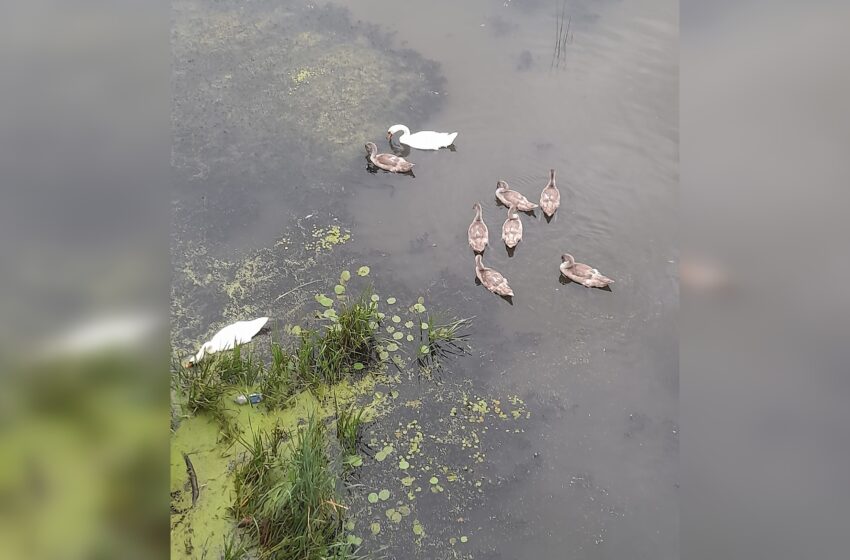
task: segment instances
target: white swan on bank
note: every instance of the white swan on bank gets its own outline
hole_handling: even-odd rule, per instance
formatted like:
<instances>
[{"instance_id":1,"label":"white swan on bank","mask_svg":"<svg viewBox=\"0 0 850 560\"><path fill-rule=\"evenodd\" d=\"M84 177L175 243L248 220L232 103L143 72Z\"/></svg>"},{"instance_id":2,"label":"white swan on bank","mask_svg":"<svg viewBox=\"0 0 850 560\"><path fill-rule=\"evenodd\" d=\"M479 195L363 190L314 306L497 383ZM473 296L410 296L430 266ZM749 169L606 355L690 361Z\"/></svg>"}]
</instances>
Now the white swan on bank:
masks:
<instances>
[{"instance_id":1,"label":"white swan on bank","mask_svg":"<svg viewBox=\"0 0 850 560\"><path fill-rule=\"evenodd\" d=\"M444 133L432 131L422 131L412 134L407 126L400 124L396 124L389 128L387 132L387 138L390 142L396 132L402 132L398 142L416 149L427 150L436 150L446 147L451 146L458 134L457 132L449 133Z\"/></svg>"},{"instance_id":2,"label":"white swan on bank","mask_svg":"<svg viewBox=\"0 0 850 560\"><path fill-rule=\"evenodd\" d=\"M234 347L251 341L267 323L269 317L263 317L248 321L239 321L224 327L215 334L209 341L204 343L194 357L188 361L190 366L199 363L208 354L213 354L221 351L234 349Z\"/></svg>"}]
</instances>

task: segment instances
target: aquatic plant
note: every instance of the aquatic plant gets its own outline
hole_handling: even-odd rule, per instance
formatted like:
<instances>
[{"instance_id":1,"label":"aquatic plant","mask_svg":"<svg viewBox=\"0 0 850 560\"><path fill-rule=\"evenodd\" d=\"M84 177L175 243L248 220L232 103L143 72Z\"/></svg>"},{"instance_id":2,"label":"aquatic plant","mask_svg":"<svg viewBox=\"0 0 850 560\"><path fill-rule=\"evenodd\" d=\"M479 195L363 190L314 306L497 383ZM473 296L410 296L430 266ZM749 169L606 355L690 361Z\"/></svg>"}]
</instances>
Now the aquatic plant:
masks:
<instances>
[{"instance_id":1,"label":"aquatic plant","mask_svg":"<svg viewBox=\"0 0 850 560\"><path fill-rule=\"evenodd\" d=\"M418 360L420 367L428 373L442 368L443 360L469 352L469 347L465 342L469 335L462 331L471 325L471 318L444 320L438 315L434 316L428 314L427 319L420 323L420 334L422 342L418 354Z\"/></svg>"},{"instance_id":2,"label":"aquatic plant","mask_svg":"<svg viewBox=\"0 0 850 560\"><path fill-rule=\"evenodd\" d=\"M272 342L270 348L272 361L269 368L267 368L258 385L259 391L263 396L263 403L267 409L283 408L289 400L295 389L292 375L295 368L295 361L293 355L289 354L278 342Z\"/></svg>"},{"instance_id":3,"label":"aquatic plant","mask_svg":"<svg viewBox=\"0 0 850 560\"><path fill-rule=\"evenodd\" d=\"M355 455L361 436L361 427L365 410L363 407L359 408L352 404L340 410L335 401L336 413L336 436L343 450L346 455Z\"/></svg>"},{"instance_id":4,"label":"aquatic plant","mask_svg":"<svg viewBox=\"0 0 850 560\"><path fill-rule=\"evenodd\" d=\"M225 391L218 372L215 360L208 360L189 368L181 364L176 365L176 374L178 385L185 397L187 409L193 414L202 411L212 412L221 407L221 399Z\"/></svg>"},{"instance_id":5,"label":"aquatic plant","mask_svg":"<svg viewBox=\"0 0 850 560\"><path fill-rule=\"evenodd\" d=\"M248 450L248 458L237 470L235 477L236 497L232 511L253 541L260 548L261 557L284 560L317 560L327 558L350 558L352 544L344 538L344 521L346 508L336 493L336 478L331 470L326 451L327 445L325 425L315 416L310 414L305 425L290 440L285 450L282 445L284 434L276 429L271 432L256 431L251 442L242 442Z\"/></svg>"}]
</instances>

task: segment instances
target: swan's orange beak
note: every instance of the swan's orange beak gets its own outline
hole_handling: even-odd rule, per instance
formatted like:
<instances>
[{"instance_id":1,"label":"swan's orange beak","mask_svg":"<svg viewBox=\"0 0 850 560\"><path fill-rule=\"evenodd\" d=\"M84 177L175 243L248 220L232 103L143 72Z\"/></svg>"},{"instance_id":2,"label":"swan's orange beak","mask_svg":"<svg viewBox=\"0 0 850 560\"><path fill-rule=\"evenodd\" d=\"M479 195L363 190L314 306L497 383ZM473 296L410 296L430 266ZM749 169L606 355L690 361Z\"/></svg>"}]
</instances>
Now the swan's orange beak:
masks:
<instances>
[{"instance_id":1,"label":"swan's orange beak","mask_svg":"<svg viewBox=\"0 0 850 560\"><path fill-rule=\"evenodd\" d=\"M393 136L392 133L388 132L387 133L387 140L390 141L391 141Z\"/></svg>"}]
</instances>

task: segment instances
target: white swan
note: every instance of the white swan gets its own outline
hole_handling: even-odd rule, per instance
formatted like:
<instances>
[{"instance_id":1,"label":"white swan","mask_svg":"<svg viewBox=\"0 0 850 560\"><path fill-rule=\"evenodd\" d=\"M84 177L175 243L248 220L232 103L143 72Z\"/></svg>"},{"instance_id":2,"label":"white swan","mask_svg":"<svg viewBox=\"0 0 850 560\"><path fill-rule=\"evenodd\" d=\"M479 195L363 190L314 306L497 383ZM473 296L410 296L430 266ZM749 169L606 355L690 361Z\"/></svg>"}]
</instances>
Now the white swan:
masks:
<instances>
[{"instance_id":1,"label":"white swan","mask_svg":"<svg viewBox=\"0 0 850 560\"><path fill-rule=\"evenodd\" d=\"M247 343L264 327L269 318L267 317L262 317L248 321L240 321L227 326L218 331L209 341L203 344L195 356L189 360L189 366L199 363L208 354L213 354L221 351L233 349L235 346Z\"/></svg>"},{"instance_id":2,"label":"white swan","mask_svg":"<svg viewBox=\"0 0 850 560\"><path fill-rule=\"evenodd\" d=\"M436 150L446 147L451 146L458 134L457 132L451 133L444 133L432 131L422 131L412 134L407 126L400 124L396 124L389 128L387 132L387 139L391 141L394 133L401 131L402 133L398 141L413 148L425 150Z\"/></svg>"}]
</instances>

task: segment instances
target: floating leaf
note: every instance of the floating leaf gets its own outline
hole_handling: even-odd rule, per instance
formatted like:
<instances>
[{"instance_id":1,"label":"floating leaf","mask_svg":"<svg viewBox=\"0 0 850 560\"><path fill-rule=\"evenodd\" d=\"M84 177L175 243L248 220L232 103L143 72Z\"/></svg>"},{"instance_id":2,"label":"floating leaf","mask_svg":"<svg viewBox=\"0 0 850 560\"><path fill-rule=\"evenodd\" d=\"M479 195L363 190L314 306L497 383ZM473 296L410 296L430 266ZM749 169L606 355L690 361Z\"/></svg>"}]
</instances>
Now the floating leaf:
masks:
<instances>
[{"instance_id":1,"label":"floating leaf","mask_svg":"<svg viewBox=\"0 0 850 560\"><path fill-rule=\"evenodd\" d=\"M404 334L402 332L398 331L394 333L393 332L393 337L395 340L399 340L403 338L404 336Z\"/></svg>"},{"instance_id":2,"label":"floating leaf","mask_svg":"<svg viewBox=\"0 0 850 560\"><path fill-rule=\"evenodd\" d=\"M333 304L333 300L332 300L323 294L317 294L315 297L316 301L321 305L325 307L331 307Z\"/></svg>"},{"instance_id":3,"label":"floating leaf","mask_svg":"<svg viewBox=\"0 0 850 560\"><path fill-rule=\"evenodd\" d=\"M331 308L324 311L323 316L326 318L336 318L337 314L335 310Z\"/></svg>"},{"instance_id":4,"label":"floating leaf","mask_svg":"<svg viewBox=\"0 0 850 560\"><path fill-rule=\"evenodd\" d=\"M378 497L383 501L385 501L390 498L390 493L388 489L383 489L378 493Z\"/></svg>"},{"instance_id":5,"label":"floating leaf","mask_svg":"<svg viewBox=\"0 0 850 560\"><path fill-rule=\"evenodd\" d=\"M342 285L339 284L335 285L334 290L337 295L341 295L345 293L345 287Z\"/></svg>"},{"instance_id":6,"label":"floating leaf","mask_svg":"<svg viewBox=\"0 0 850 560\"><path fill-rule=\"evenodd\" d=\"M399 469L403 470L407 470L410 466L408 462L403 458L401 458L399 462Z\"/></svg>"},{"instance_id":7,"label":"floating leaf","mask_svg":"<svg viewBox=\"0 0 850 560\"><path fill-rule=\"evenodd\" d=\"M414 521L412 529L414 534L420 536L424 534L424 529L419 520L418 519Z\"/></svg>"},{"instance_id":8,"label":"floating leaf","mask_svg":"<svg viewBox=\"0 0 850 560\"><path fill-rule=\"evenodd\" d=\"M379 324L373 321L370 321L369 324L369 328L373 330L377 329Z\"/></svg>"},{"instance_id":9,"label":"floating leaf","mask_svg":"<svg viewBox=\"0 0 850 560\"><path fill-rule=\"evenodd\" d=\"M406 340L409 342L413 342L414 340L414 339L413 335L409 334L406 336Z\"/></svg>"},{"instance_id":10,"label":"floating leaf","mask_svg":"<svg viewBox=\"0 0 850 560\"><path fill-rule=\"evenodd\" d=\"M430 483L430 484L434 485L438 484L439 481L437 477L431 477L429 481Z\"/></svg>"},{"instance_id":11,"label":"floating leaf","mask_svg":"<svg viewBox=\"0 0 850 560\"><path fill-rule=\"evenodd\" d=\"M355 362L352 366L354 370L360 370L364 369L365 365L359 362Z\"/></svg>"},{"instance_id":12,"label":"floating leaf","mask_svg":"<svg viewBox=\"0 0 850 560\"><path fill-rule=\"evenodd\" d=\"M411 486L415 479L414 477L409 476L402 479L401 480L402 484L407 487Z\"/></svg>"},{"instance_id":13,"label":"floating leaf","mask_svg":"<svg viewBox=\"0 0 850 560\"><path fill-rule=\"evenodd\" d=\"M385 314L381 312L378 312L377 315L379 319L383 319L385 318Z\"/></svg>"},{"instance_id":14,"label":"floating leaf","mask_svg":"<svg viewBox=\"0 0 850 560\"><path fill-rule=\"evenodd\" d=\"M381 531L381 527L380 523L376 522L374 522L370 525L370 529L373 535L378 535Z\"/></svg>"},{"instance_id":15,"label":"floating leaf","mask_svg":"<svg viewBox=\"0 0 850 560\"><path fill-rule=\"evenodd\" d=\"M426 322L422 322L420 326L422 330L428 330L429 328L429 324Z\"/></svg>"},{"instance_id":16,"label":"floating leaf","mask_svg":"<svg viewBox=\"0 0 850 560\"><path fill-rule=\"evenodd\" d=\"M413 327L414 325L413 321L406 321L405 323L405 327L409 329Z\"/></svg>"},{"instance_id":17,"label":"floating leaf","mask_svg":"<svg viewBox=\"0 0 850 560\"><path fill-rule=\"evenodd\" d=\"M421 345L420 350L419 348L420 352L421 353L424 355L429 353L429 347L426 345Z\"/></svg>"},{"instance_id":18,"label":"floating leaf","mask_svg":"<svg viewBox=\"0 0 850 560\"><path fill-rule=\"evenodd\" d=\"M397 508L397 511L402 515L406 517L406 516L410 515L411 511L409 506L407 505L402 505Z\"/></svg>"},{"instance_id":19,"label":"floating leaf","mask_svg":"<svg viewBox=\"0 0 850 560\"><path fill-rule=\"evenodd\" d=\"M390 508L385 511L385 514L387 518L391 518L393 514L397 513L396 512L394 508Z\"/></svg>"},{"instance_id":20,"label":"floating leaf","mask_svg":"<svg viewBox=\"0 0 850 560\"><path fill-rule=\"evenodd\" d=\"M378 502L379 498L377 493L373 492L369 494L367 498L370 503L374 504Z\"/></svg>"},{"instance_id":21,"label":"floating leaf","mask_svg":"<svg viewBox=\"0 0 850 560\"><path fill-rule=\"evenodd\" d=\"M417 300L417 302L421 305L425 303L424 297L420 296Z\"/></svg>"},{"instance_id":22,"label":"floating leaf","mask_svg":"<svg viewBox=\"0 0 850 560\"><path fill-rule=\"evenodd\" d=\"M351 273L347 270L345 270L341 272L340 277L340 283L344 283L349 281L351 277Z\"/></svg>"},{"instance_id":23,"label":"floating leaf","mask_svg":"<svg viewBox=\"0 0 850 560\"><path fill-rule=\"evenodd\" d=\"M348 534L350 535L347 535L347 542L355 546L356 547L361 545L362 543L362 538L358 536L352 534Z\"/></svg>"},{"instance_id":24,"label":"floating leaf","mask_svg":"<svg viewBox=\"0 0 850 560\"><path fill-rule=\"evenodd\" d=\"M372 300L370 301L377 303L380 299L378 295L377 294L373 294L370 299Z\"/></svg>"},{"instance_id":25,"label":"floating leaf","mask_svg":"<svg viewBox=\"0 0 850 560\"><path fill-rule=\"evenodd\" d=\"M390 325L388 325L385 330L390 334L394 333L396 329L395 328L394 326Z\"/></svg>"},{"instance_id":26,"label":"floating leaf","mask_svg":"<svg viewBox=\"0 0 850 560\"><path fill-rule=\"evenodd\" d=\"M454 546L457 542L457 538L453 537L452 536L449 540L450 545Z\"/></svg>"},{"instance_id":27,"label":"floating leaf","mask_svg":"<svg viewBox=\"0 0 850 560\"><path fill-rule=\"evenodd\" d=\"M386 454L388 454L392 453L394 449L392 445L388 445L384 447L382 451Z\"/></svg>"},{"instance_id":28,"label":"floating leaf","mask_svg":"<svg viewBox=\"0 0 850 560\"><path fill-rule=\"evenodd\" d=\"M363 465L363 460L361 456L354 454L356 455L350 455L345 458L344 463L352 467L359 467Z\"/></svg>"},{"instance_id":29,"label":"floating leaf","mask_svg":"<svg viewBox=\"0 0 850 560\"><path fill-rule=\"evenodd\" d=\"M353 520L350 520L346 522L345 526L344 526L346 530L351 531L354 529L355 525Z\"/></svg>"},{"instance_id":30,"label":"floating leaf","mask_svg":"<svg viewBox=\"0 0 850 560\"><path fill-rule=\"evenodd\" d=\"M421 304L418 303L413 306L413 310L417 312L418 313L424 313L426 309L425 308L422 304Z\"/></svg>"},{"instance_id":31,"label":"floating leaf","mask_svg":"<svg viewBox=\"0 0 850 560\"><path fill-rule=\"evenodd\" d=\"M302 331L300 326L296 325L297 326L293 326L291 330L292 335L298 336L300 335Z\"/></svg>"},{"instance_id":32,"label":"floating leaf","mask_svg":"<svg viewBox=\"0 0 850 560\"><path fill-rule=\"evenodd\" d=\"M357 274L362 277L368 276L370 272L370 268L367 266L362 266L358 269Z\"/></svg>"},{"instance_id":33,"label":"floating leaf","mask_svg":"<svg viewBox=\"0 0 850 560\"><path fill-rule=\"evenodd\" d=\"M380 359L383 361L387 360L389 357L389 353L386 351L381 351L379 355Z\"/></svg>"},{"instance_id":34,"label":"floating leaf","mask_svg":"<svg viewBox=\"0 0 850 560\"><path fill-rule=\"evenodd\" d=\"M392 317L392 321L395 323L399 323L401 322L401 318L397 315L395 315Z\"/></svg>"},{"instance_id":35,"label":"floating leaf","mask_svg":"<svg viewBox=\"0 0 850 560\"><path fill-rule=\"evenodd\" d=\"M466 543L468 541L468 537L465 535L460 537L460 541L463 543Z\"/></svg>"},{"instance_id":36,"label":"floating leaf","mask_svg":"<svg viewBox=\"0 0 850 560\"><path fill-rule=\"evenodd\" d=\"M393 511L392 515L390 516L390 520L395 523L399 523L402 519L402 514L397 511Z\"/></svg>"},{"instance_id":37,"label":"floating leaf","mask_svg":"<svg viewBox=\"0 0 850 560\"><path fill-rule=\"evenodd\" d=\"M392 305L396 303L396 301L397 301L395 297L390 297L386 299L387 304Z\"/></svg>"},{"instance_id":38,"label":"floating leaf","mask_svg":"<svg viewBox=\"0 0 850 560\"><path fill-rule=\"evenodd\" d=\"M379 451L375 456L376 461L381 462L383 462L386 458L387 454L382 451Z\"/></svg>"},{"instance_id":39,"label":"floating leaf","mask_svg":"<svg viewBox=\"0 0 850 560\"><path fill-rule=\"evenodd\" d=\"M392 342L388 344L386 348L388 352L393 352L397 351L399 347L398 346L395 342Z\"/></svg>"}]
</instances>

